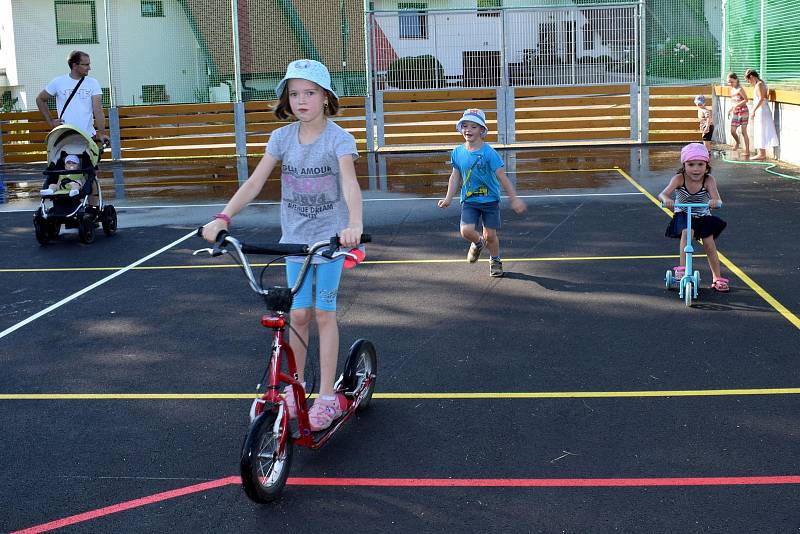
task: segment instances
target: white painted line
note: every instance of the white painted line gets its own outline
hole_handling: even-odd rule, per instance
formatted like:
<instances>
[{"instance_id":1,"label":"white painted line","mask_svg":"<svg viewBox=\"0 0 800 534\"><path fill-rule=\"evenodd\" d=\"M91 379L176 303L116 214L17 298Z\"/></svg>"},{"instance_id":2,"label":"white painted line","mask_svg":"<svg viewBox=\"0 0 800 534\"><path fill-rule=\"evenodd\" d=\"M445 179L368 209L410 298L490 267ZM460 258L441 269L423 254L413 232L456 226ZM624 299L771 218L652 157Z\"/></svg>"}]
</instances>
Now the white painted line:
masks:
<instances>
[{"instance_id":1,"label":"white painted line","mask_svg":"<svg viewBox=\"0 0 800 534\"><path fill-rule=\"evenodd\" d=\"M218 203L214 204L196 204L162 205L122 206L115 206L117 211L128 210L155 209L174 209L185 208L224 207L227 203ZM575 197L629 196L634 195L640 196L644 193L638 192L602 193L549 194L535 195L518 195L519 198L544 198ZM438 196L436 197L367 198L362 198L362 202L381 202L404 201L436 201L442 198ZM0 210L0 213L32 213L36 209L20 209L18 210ZM281 203L276 201L274 202L252 202L247 205L262 206L278 205Z\"/></svg>"},{"instance_id":2,"label":"white painted line","mask_svg":"<svg viewBox=\"0 0 800 534\"><path fill-rule=\"evenodd\" d=\"M196 230L193 231L168 245L125 267L75 293L18 323L8 328L0 333L0 339L8 335L59 307L104 284L173 247L190 238L196 236Z\"/></svg>"}]
</instances>

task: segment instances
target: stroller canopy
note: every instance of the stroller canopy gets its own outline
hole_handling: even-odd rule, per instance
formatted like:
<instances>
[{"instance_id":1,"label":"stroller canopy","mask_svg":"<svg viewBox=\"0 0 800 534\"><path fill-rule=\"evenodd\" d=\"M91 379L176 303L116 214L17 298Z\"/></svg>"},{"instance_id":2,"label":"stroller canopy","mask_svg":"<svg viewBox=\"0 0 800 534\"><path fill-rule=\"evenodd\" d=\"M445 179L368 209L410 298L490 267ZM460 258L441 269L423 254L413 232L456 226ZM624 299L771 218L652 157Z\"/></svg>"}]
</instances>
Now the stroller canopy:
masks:
<instances>
[{"instance_id":1,"label":"stroller canopy","mask_svg":"<svg viewBox=\"0 0 800 534\"><path fill-rule=\"evenodd\" d=\"M64 151L67 154L87 154L93 166L96 166L99 160L99 149L95 142L88 134L77 128L68 124L58 126L48 133L46 140L48 149L48 161L52 164L56 164Z\"/></svg>"}]
</instances>

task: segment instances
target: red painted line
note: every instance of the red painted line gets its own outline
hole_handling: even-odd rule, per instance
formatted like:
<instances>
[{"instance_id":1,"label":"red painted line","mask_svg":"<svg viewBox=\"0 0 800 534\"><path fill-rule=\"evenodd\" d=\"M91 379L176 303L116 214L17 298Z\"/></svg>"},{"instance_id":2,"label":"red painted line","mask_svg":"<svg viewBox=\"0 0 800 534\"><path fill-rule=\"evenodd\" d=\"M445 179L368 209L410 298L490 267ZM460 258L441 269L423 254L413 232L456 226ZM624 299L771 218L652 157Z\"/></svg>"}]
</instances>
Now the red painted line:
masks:
<instances>
[{"instance_id":1,"label":"red painted line","mask_svg":"<svg viewBox=\"0 0 800 534\"><path fill-rule=\"evenodd\" d=\"M632 487L655 486L708 486L741 485L800 484L800 476L755 476L753 477L711 477L655 478L591 478L543 479L395 479L373 478L290 478L286 484L293 485L324 486L366 486L389 487L587 487Z\"/></svg>"},{"instance_id":2,"label":"red painted line","mask_svg":"<svg viewBox=\"0 0 800 534\"><path fill-rule=\"evenodd\" d=\"M712 477L610 478L521 479L435 479L413 478L315 478L293 477L288 479L287 484L297 486L339 486L406 487L479 487L516 488L559 487L563 488L576 487L642 487L665 486L715 486L738 485L775 485L800 484L800 475L782 476ZM92 520L108 515L195 493L230 485L240 485L240 479L237 475L216 480L176 489L86 512L10 533L13 534L37 534Z\"/></svg>"},{"instance_id":3,"label":"red painted line","mask_svg":"<svg viewBox=\"0 0 800 534\"><path fill-rule=\"evenodd\" d=\"M239 484L241 479L237 476L233 476L176 489L125 502L67 517L18 531L10 534L33 534L45 532L88 521L101 517L189 494L196 493L232 484Z\"/></svg>"}]
</instances>

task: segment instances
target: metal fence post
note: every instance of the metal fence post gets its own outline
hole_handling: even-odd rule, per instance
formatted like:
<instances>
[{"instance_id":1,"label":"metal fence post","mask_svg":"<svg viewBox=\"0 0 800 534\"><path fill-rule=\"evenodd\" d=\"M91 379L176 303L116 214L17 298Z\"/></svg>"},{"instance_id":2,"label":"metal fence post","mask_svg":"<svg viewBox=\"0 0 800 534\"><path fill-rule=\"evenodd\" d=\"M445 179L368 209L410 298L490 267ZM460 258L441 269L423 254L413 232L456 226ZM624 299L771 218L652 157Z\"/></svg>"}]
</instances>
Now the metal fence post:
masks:
<instances>
[{"instance_id":1,"label":"metal fence post","mask_svg":"<svg viewBox=\"0 0 800 534\"><path fill-rule=\"evenodd\" d=\"M236 149L237 171L237 178L240 185L247 180L249 173L247 160L246 127L244 102L239 101L234 103L234 122Z\"/></svg>"},{"instance_id":2,"label":"metal fence post","mask_svg":"<svg viewBox=\"0 0 800 534\"><path fill-rule=\"evenodd\" d=\"M640 111L639 115L639 143L647 143L649 140L649 86L642 86L640 92L639 100L640 104L639 107Z\"/></svg>"},{"instance_id":3,"label":"metal fence post","mask_svg":"<svg viewBox=\"0 0 800 534\"><path fill-rule=\"evenodd\" d=\"M365 126L366 150L369 154L375 151L375 143L374 120L372 96L368 93L365 97L365 104L364 108L365 114Z\"/></svg>"},{"instance_id":4,"label":"metal fence post","mask_svg":"<svg viewBox=\"0 0 800 534\"><path fill-rule=\"evenodd\" d=\"M110 107L108 110L109 126L112 160L118 162L121 158L121 133L119 113L119 108L115 107Z\"/></svg>"},{"instance_id":5,"label":"metal fence post","mask_svg":"<svg viewBox=\"0 0 800 534\"><path fill-rule=\"evenodd\" d=\"M379 90L375 90L375 117L377 124L377 148L379 149L385 145L384 116L384 112L383 91Z\"/></svg>"}]
</instances>

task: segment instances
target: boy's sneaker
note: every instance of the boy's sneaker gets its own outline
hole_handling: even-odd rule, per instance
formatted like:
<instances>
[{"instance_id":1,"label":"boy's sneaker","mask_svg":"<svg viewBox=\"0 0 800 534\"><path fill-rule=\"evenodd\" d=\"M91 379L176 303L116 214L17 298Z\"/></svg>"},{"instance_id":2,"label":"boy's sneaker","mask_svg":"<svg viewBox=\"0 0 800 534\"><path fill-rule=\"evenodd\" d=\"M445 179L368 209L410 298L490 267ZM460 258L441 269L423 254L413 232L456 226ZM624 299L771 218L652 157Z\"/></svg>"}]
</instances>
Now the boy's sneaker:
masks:
<instances>
[{"instance_id":1,"label":"boy's sneaker","mask_svg":"<svg viewBox=\"0 0 800 534\"><path fill-rule=\"evenodd\" d=\"M71 189L69 192L69 197L74 197L79 195L80 193L81 192L77 189Z\"/></svg>"},{"instance_id":2,"label":"boy's sneaker","mask_svg":"<svg viewBox=\"0 0 800 534\"><path fill-rule=\"evenodd\" d=\"M309 411L309 419L311 430L315 432L327 429L335 420L343 415L347 405L347 399L341 394L336 394L335 398L331 400L324 399L319 396Z\"/></svg>"},{"instance_id":3,"label":"boy's sneaker","mask_svg":"<svg viewBox=\"0 0 800 534\"><path fill-rule=\"evenodd\" d=\"M485 242L482 238L478 243L471 243L468 251L467 258L470 263L475 263L479 259L481 252L485 246Z\"/></svg>"},{"instance_id":4,"label":"boy's sneaker","mask_svg":"<svg viewBox=\"0 0 800 534\"><path fill-rule=\"evenodd\" d=\"M498 259L490 259L490 277L502 277L504 273L503 271L502 262Z\"/></svg>"},{"instance_id":5,"label":"boy's sneaker","mask_svg":"<svg viewBox=\"0 0 800 534\"><path fill-rule=\"evenodd\" d=\"M53 196L54 192L51 189L47 188L49 189L44 189L40 190L40 195L43 197L49 196Z\"/></svg>"}]
</instances>

